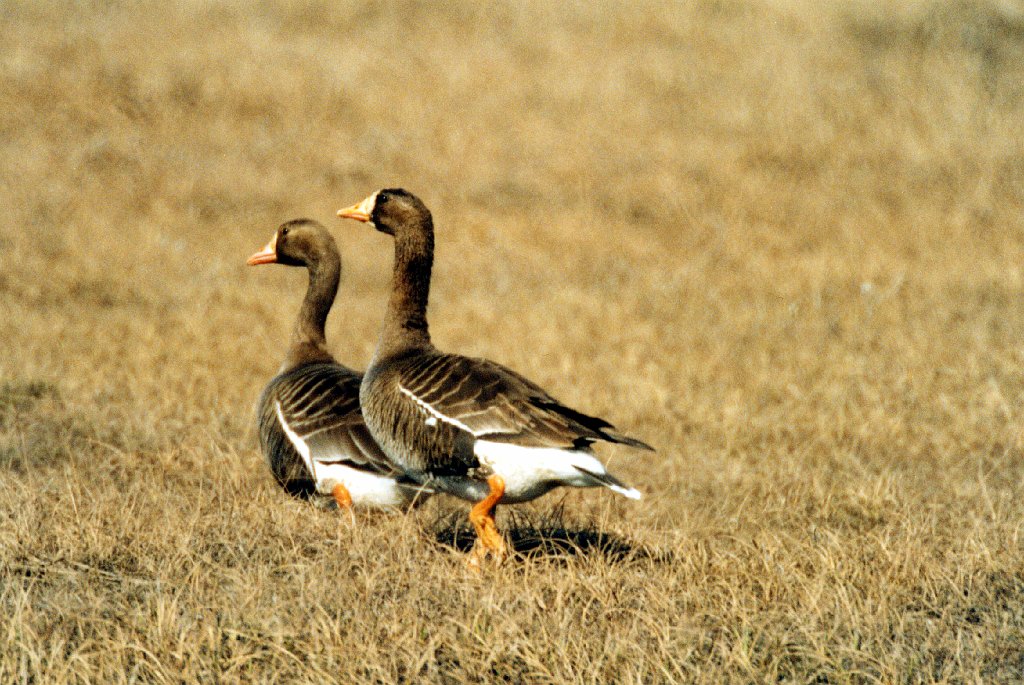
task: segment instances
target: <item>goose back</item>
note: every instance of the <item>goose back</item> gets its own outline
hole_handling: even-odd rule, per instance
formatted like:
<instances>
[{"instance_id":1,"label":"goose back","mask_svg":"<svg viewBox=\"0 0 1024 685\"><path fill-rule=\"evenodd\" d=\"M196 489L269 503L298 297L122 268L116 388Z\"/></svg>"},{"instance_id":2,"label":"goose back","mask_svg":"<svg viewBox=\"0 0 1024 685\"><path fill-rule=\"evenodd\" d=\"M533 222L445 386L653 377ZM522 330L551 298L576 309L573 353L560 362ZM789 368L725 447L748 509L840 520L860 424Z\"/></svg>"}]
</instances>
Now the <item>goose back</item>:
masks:
<instances>
[{"instance_id":1,"label":"goose back","mask_svg":"<svg viewBox=\"0 0 1024 685\"><path fill-rule=\"evenodd\" d=\"M507 443L528 448L587 451L596 440L618 443L650 450L650 446L618 433L609 422L574 410L562 404L539 386L506 367L489 360L431 351L416 350L399 354L371 366L360 390L366 421L371 431L393 460L412 472L449 476L470 474L481 465L475 451L477 441Z\"/></svg>"}]
</instances>

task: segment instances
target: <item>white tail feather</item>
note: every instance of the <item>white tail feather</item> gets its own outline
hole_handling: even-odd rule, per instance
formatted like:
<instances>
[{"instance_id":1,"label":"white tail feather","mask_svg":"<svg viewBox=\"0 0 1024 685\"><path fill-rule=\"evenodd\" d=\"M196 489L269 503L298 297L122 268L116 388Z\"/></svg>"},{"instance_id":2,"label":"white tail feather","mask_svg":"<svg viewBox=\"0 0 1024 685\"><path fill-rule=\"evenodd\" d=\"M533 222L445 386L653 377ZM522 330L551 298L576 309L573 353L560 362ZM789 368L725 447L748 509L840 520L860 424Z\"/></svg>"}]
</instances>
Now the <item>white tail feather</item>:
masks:
<instances>
[{"instance_id":1,"label":"white tail feather","mask_svg":"<svg viewBox=\"0 0 1024 685\"><path fill-rule=\"evenodd\" d=\"M642 495L639 491L634 488L625 488L617 485L609 484L603 484L613 491L633 500L637 500L641 499Z\"/></svg>"}]
</instances>

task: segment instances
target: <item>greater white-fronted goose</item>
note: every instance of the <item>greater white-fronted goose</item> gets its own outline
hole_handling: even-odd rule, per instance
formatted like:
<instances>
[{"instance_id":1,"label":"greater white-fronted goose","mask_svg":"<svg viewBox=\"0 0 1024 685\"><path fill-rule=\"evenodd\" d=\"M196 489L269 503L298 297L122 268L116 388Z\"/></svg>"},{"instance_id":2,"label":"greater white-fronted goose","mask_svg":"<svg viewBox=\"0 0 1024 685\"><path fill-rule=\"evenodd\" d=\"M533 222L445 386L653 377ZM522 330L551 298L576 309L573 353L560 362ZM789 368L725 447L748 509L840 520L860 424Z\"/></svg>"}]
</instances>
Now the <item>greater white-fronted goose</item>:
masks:
<instances>
[{"instance_id":1,"label":"greater white-fronted goose","mask_svg":"<svg viewBox=\"0 0 1024 685\"><path fill-rule=\"evenodd\" d=\"M365 506L397 509L425 497L428 491L397 469L374 441L364 423L359 404L360 375L335 361L325 345L325 323L337 293L341 268L340 256L334 239L320 222L299 218L282 224L266 246L247 260L247 265L276 264L307 267L310 281L294 328L291 344L279 372L264 389L257 404L257 420L262 451L278 483L290 494L308 497L314 494L331 495L340 507Z\"/></svg>"},{"instance_id":2,"label":"greater white-fronted goose","mask_svg":"<svg viewBox=\"0 0 1024 685\"><path fill-rule=\"evenodd\" d=\"M509 369L487 360L442 353L431 344L426 316L434 245L432 214L418 198L402 189L383 189L337 214L363 222L395 238L392 288L378 345L359 392L369 431L392 460L423 484L476 503L469 516L477 534L477 545L468 562L476 567L490 553L500 563L507 550L493 520L496 504L529 501L559 486L592 487L601 485L635 500L641 493L617 480L592 453L592 443L604 441L650 450L650 445L618 433L609 422L566 407L537 385Z\"/></svg>"}]
</instances>

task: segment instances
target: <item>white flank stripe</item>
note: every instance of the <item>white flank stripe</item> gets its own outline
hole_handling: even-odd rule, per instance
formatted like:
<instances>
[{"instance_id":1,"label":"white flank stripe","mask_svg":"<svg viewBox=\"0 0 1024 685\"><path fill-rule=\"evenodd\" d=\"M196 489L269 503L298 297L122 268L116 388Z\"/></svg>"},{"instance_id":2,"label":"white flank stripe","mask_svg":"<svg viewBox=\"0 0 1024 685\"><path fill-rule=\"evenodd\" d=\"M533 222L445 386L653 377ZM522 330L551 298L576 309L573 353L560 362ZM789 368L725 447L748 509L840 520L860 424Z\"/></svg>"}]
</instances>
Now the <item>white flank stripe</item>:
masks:
<instances>
[{"instance_id":1,"label":"white flank stripe","mask_svg":"<svg viewBox=\"0 0 1024 685\"><path fill-rule=\"evenodd\" d=\"M398 384L399 390L414 401L414 403L434 419L446 422L470 433L476 435L469 427L456 419L447 416L439 412L429 404L425 402L400 384ZM427 419L427 423L429 424L430 419Z\"/></svg>"},{"instance_id":2,"label":"white flank stripe","mask_svg":"<svg viewBox=\"0 0 1024 685\"><path fill-rule=\"evenodd\" d=\"M392 478L362 471L340 463L320 463L320 479L317 483L318 491L324 494L330 494L336 484L343 484L351 495L354 505L393 508L401 507L408 503L410 497Z\"/></svg>"},{"instance_id":3,"label":"white flank stripe","mask_svg":"<svg viewBox=\"0 0 1024 685\"><path fill-rule=\"evenodd\" d=\"M589 473L604 475L607 471L603 464L591 453L568 449L527 447L514 444L479 440L474 444L474 452L481 462L506 480L505 498L510 503L527 501L545 493L556 485L579 487L589 487L602 486L631 499L640 499L642 493L632 488L626 488L600 481Z\"/></svg>"},{"instance_id":4,"label":"white flank stripe","mask_svg":"<svg viewBox=\"0 0 1024 685\"><path fill-rule=\"evenodd\" d=\"M276 411L279 422L287 437L303 459L309 469L314 481L317 481L315 466L311 458L311 452L309 447L305 441L290 427L285 419L282 411L280 402L275 402Z\"/></svg>"}]
</instances>

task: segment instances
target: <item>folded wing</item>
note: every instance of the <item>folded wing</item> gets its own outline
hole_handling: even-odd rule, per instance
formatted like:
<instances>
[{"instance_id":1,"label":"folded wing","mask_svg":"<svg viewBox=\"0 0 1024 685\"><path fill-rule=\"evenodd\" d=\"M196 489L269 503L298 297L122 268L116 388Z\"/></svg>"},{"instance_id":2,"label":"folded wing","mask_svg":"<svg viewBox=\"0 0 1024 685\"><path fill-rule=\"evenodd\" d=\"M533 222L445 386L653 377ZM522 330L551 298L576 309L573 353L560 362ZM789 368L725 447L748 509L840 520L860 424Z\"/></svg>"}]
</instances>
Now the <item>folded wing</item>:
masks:
<instances>
[{"instance_id":1,"label":"folded wing","mask_svg":"<svg viewBox=\"0 0 1024 685\"><path fill-rule=\"evenodd\" d=\"M424 416L424 421L444 422L470 434L475 439L511 443L526 447L547 447L567 449L586 449L595 441L606 441L651 450L649 445L617 432L609 422L566 407L537 385L513 371L488 360L439 353L435 355L417 355L406 364L396 365L398 389Z\"/></svg>"}]
</instances>

